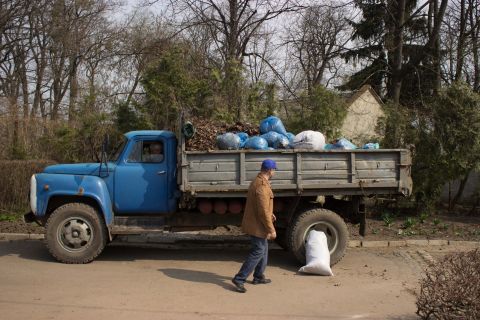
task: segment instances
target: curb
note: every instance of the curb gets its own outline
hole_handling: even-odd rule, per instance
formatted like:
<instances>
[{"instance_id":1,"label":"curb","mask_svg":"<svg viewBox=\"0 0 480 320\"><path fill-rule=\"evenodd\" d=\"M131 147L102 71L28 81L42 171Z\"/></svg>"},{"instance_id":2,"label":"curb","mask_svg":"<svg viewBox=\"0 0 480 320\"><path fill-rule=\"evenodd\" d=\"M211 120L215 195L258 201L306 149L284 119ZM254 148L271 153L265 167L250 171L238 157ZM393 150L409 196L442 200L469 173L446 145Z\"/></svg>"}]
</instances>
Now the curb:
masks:
<instances>
[{"instance_id":1,"label":"curb","mask_svg":"<svg viewBox=\"0 0 480 320\"><path fill-rule=\"evenodd\" d=\"M44 238L44 234L39 234L13 233L0 233L0 240L14 241L23 240L43 240Z\"/></svg>"},{"instance_id":2,"label":"curb","mask_svg":"<svg viewBox=\"0 0 480 320\"><path fill-rule=\"evenodd\" d=\"M241 244L248 244L250 240L248 236L218 236L190 234L145 234L143 235L127 235L119 236L115 242L118 245L130 244L131 245L137 245L145 244L149 245L162 244L166 245L181 244L226 244L230 245ZM419 247L442 246L458 246L465 245L480 246L480 241L449 240L433 239L409 239L405 240L350 240L348 244L348 248L357 248L361 247L366 248L401 247L407 247L412 246ZM0 241L43 240L46 236L43 234L7 233L0 233Z\"/></svg>"}]
</instances>

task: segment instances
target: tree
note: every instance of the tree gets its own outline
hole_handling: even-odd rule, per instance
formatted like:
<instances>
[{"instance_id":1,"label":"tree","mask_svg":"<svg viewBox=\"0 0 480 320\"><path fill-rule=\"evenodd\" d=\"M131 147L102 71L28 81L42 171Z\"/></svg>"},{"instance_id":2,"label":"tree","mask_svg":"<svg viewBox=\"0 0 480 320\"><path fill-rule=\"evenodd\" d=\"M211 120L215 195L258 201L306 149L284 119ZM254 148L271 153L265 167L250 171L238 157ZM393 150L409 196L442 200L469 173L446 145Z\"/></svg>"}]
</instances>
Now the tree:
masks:
<instances>
[{"instance_id":1,"label":"tree","mask_svg":"<svg viewBox=\"0 0 480 320\"><path fill-rule=\"evenodd\" d=\"M316 5L307 8L299 14L300 18L294 23L292 27L287 28L287 39L286 43L292 47L292 55L298 62L299 66L303 73L308 94L311 94L314 87L328 84L327 76L335 77L337 72L334 60L340 57L345 50L345 46L349 39L347 32L349 29L349 25L346 19L347 16L345 7L333 7L321 5Z\"/></svg>"},{"instance_id":2,"label":"tree","mask_svg":"<svg viewBox=\"0 0 480 320\"><path fill-rule=\"evenodd\" d=\"M216 0L173 0L174 9L184 13L188 12L183 23L186 27L202 26L209 32L212 42L211 51L218 54L222 62L222 72L225 97L229 111L235 113L238 121L243 117L242 98L239 88L243 79L242 75L244 64L244 58L252 53L248 50L252 39L259 35L264 24L269 21L287 12L291 12L300 9L292 0L283 0L279 1L263 0L256 1L244 0L230 0L226 1Z\"/></svg>"},{"instance_id":3,"label":"tree","mask_svg":"<svg viewBox=\"0 0 480 320\"><path fill-rule=\"evenodd\" d=\"M347 113L347 106L344 98L332 91L320 85L312 88L311 93L302 97L304 109L286 121L287 127L294 132L302 131L308 128L311 130L317 130L323 133L329 141L338 138L339 130Z\"/></svg>"},{"instance_id":4,"label":"tree","mask_svg":"<svg viewBox=\"0 0 480 320\"><path fill-rule=\"evenodd\" d=\"M428 1L418 5L416 0L404 0L394 1L388 0L377 2L355 0L356 5L362 10L363 16L360 22L350 21L355 30L353 36L353 40L360 40L363 46L354 48L345 54L346 60L364 60L369 61L365 67L353 75L351 79L342 86L343 89L356 89L360 84L367 83L371 84L377 92L383 93L384 84L386 84L386 96L393 100L395 104L404 103L410 104L415 103L415 99L424 92L432 94L439 89L440 61L439 38L440 29L448 0L441 0L440 4L438 0ZM426 81L419 84L415 81L416 87L407 87L411 90L401 90L405 79L410 85L415 78ZM427 19L424 19L423 11L428 5ZM411 89L415 89L417 94L412 94ZM430 69L431 73L425 72Z\"/></svg>"},{"instance_id":5,"label":"tree","mask_svg":"<svg viewBox=\"0 0 480 320\"><path fill-rule=\"evenodd\" d=\"M193 114L205 114L209 113L207 99L210 95L210 91L207 79L197 78L192 71L194 69L191 57L186 44L182 46L179 44L168 51L157 61L149 66L142 76L140 81L145 91L145 97L143 104L149 115L154 128L172 129L178 118L180 111L188 111Z\"/></svg>"}]
</instances>

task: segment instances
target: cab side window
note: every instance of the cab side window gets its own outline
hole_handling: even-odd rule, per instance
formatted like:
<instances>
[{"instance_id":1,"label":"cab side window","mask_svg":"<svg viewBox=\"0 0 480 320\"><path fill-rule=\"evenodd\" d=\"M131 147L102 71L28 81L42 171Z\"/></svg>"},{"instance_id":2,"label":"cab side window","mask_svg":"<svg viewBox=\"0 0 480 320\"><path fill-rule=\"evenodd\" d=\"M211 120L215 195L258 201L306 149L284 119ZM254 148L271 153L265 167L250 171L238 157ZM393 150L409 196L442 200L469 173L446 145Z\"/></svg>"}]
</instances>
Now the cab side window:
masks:
<instances>
[{"instance_id":1,"label":"cab side window","mask_svg":"<svg viewBox=\"0 0 480 320\"><path fill-rule=\"evenodd\" d=\"M163 147L163 141L137 141L134 146L128 157L128 162L154 163L158 163L163 162L164 158Z\"/></svg>"}]
</instances>

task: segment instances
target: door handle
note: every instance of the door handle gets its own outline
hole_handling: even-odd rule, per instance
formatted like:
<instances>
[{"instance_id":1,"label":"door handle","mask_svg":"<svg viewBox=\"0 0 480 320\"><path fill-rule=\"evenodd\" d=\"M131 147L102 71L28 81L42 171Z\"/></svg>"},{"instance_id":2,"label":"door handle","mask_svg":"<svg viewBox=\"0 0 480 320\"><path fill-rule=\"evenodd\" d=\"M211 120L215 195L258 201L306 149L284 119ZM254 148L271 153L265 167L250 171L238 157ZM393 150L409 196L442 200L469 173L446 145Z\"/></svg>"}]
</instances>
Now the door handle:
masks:
<instances>
[{"instance_id":1,"label":"door handle","mask_svg":"<svg viewBox=\"0 0 480 320\"><path fill-rule=\"evenodd\" d=\"M158 170L157 175L161 175L166 173L166 171L159 171Z\"/></svg>"}]
</instances>

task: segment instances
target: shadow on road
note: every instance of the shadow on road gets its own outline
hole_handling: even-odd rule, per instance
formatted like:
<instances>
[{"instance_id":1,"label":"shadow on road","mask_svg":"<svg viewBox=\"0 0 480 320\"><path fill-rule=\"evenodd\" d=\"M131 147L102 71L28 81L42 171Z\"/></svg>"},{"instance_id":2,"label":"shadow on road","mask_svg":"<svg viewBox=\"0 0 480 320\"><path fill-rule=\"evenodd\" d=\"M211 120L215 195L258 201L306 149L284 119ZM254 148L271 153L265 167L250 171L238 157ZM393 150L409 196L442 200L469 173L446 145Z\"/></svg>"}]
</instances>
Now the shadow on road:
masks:
<instances>
[{"instance_id":1,"label":"shadow on road","mask_svg":"<svg viewBox=\"0 0 480 320\"><path fill-rule=\"evenodd\" d=\"M107 246L103 252L95 261L109 261L130 262L140 260L165 261L227 261L238 262L238 269L248 254L248 249L244 248L240 249L227 246L224 247L220 246L213 248L192 245L192 247L184 246L181 248L146 248L139 246ZM11 255L15 255L24 259L53 263L57 261L50 255L46 246L43 241L34 240L30 241L20 240L22 241L0 241L0 257ZM269 252L269 265L293 272L297 271L299 266L295 259L288 253L282 250L274 249Z\"/></svg>"},{"instance_id":2,"label":"shadow on road","mask_svg":"<svg viewBox=\"0 0 480 320\"><path fill-rule=\"evenodd\" d=\"M56 262L49 253L47 248L42 241L34 240L20 240L18 241L0 241L0 257L4 256L13 255L19 256L19 257L24 259L40 261L47 262Z\"/></svg>"},{"instance_id":3,"label":"shadow on road","mask_svg":"<svg viewBox=\"0 0 480 320\"><path fill-rule=\"evenodd\" d=\"M234 286L230 282L231 277L220 276L220 275L210 272L183 269L169 268L164 269L157 269L162 273L171 278L185 281L203 283L214 284L219 286L225 289L230 291L234 291Z\"/></svg>"}]
</instances>

